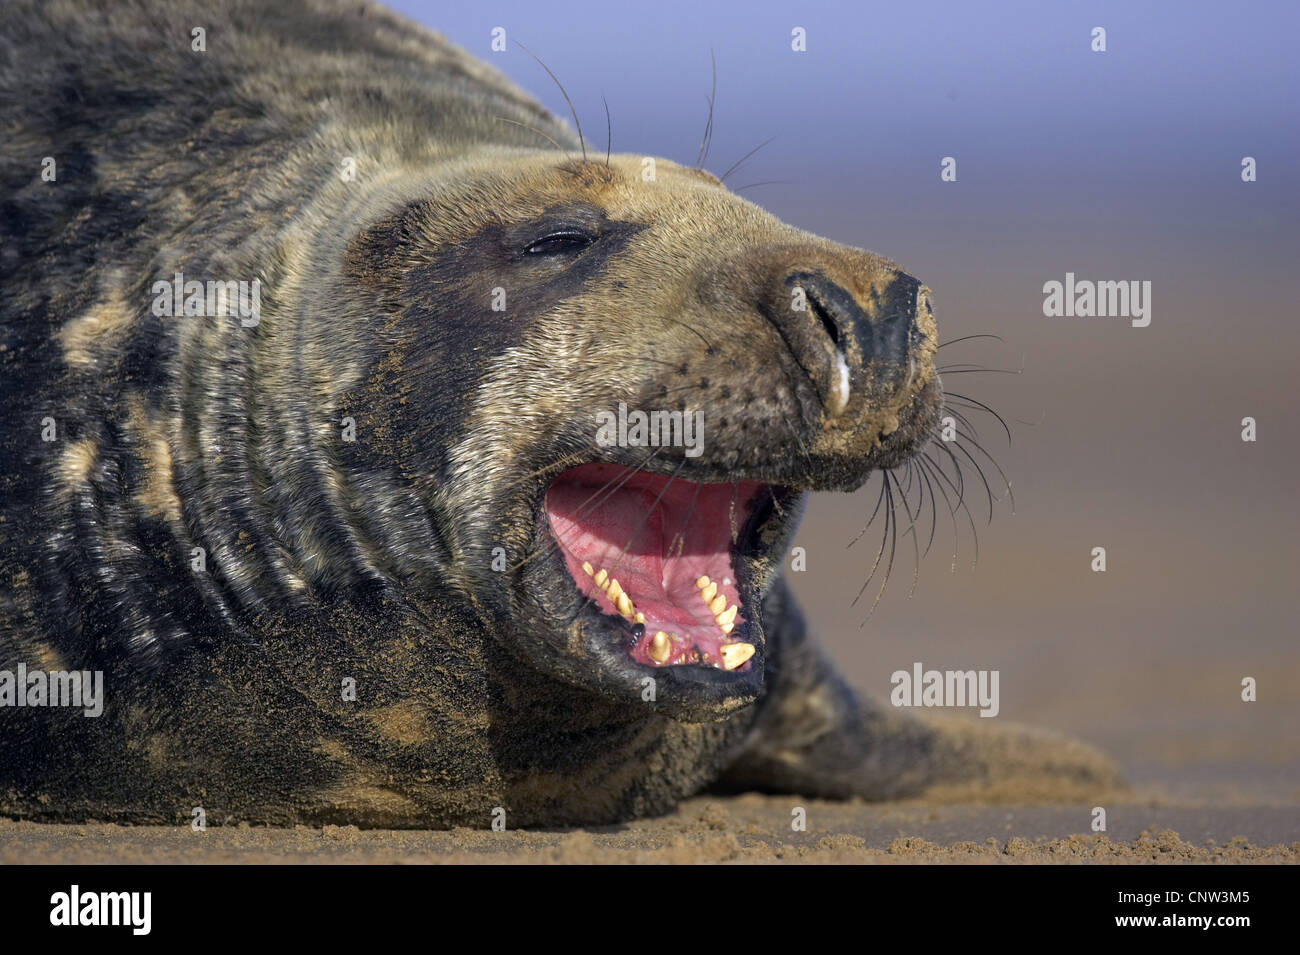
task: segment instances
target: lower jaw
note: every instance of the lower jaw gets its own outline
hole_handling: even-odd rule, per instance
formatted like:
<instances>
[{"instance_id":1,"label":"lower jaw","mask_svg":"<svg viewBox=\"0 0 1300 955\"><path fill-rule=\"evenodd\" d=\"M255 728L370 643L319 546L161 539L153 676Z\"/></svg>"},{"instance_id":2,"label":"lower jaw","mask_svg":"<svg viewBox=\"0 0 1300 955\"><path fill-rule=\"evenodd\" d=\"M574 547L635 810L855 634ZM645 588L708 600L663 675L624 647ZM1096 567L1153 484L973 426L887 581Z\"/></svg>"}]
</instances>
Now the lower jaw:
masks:
<instances>
[{"instance_id":1,"label":"lower jaw","mask_svg":"<svg viewBox=\"0 0 1300 955\"><path fill-rule=\"evenodd\" d=\"M556 580L552 567L540 568L523 583L533 608L543 601L550 607L568 607L552 618L553 624L542 629L527 627L515 636L517 652L541 677L592 695L590 704L598 710L609 702L627 708L628 715L657 716L688 724L706 724L729 720L758 699L763 689L766 670L766 647L761 621L745 618L733 628L732 636L755 647L754 655L735 671L702 664L661 665L641 663L631 655L627 620L604 612L574 592L570 580ZM742 605L759 605L762 596L742 582Z\"/></svg>"}]
</instances>

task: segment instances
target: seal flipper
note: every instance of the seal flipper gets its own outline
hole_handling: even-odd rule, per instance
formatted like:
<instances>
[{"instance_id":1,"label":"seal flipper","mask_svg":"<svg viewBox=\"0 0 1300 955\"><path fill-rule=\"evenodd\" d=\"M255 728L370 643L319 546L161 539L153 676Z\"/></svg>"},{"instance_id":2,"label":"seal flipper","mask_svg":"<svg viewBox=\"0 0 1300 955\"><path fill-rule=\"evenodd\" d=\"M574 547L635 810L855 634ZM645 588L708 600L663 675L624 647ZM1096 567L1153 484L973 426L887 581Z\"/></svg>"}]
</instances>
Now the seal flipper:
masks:
<instances>
[{"instance_id":1,"label":"seal flipper","mask_svg":"<svg viewBox=\"0 0 1300 955\"><path fill-rule=\"evenodd\" d=\"M802 614L783 579L775 582L762 608L768 655L768 692L741 752L712 787L719 792L757 791L794 793L829 798L897 799L945 788L964 798L1027 798L1055 800L1090 798L1121 784L1113 762L1090 746L1064 736L1010 724L990 726L956 718L917 718L856 693L845 681L820 645L808 634Z\"/></svg>"}]
</instances>

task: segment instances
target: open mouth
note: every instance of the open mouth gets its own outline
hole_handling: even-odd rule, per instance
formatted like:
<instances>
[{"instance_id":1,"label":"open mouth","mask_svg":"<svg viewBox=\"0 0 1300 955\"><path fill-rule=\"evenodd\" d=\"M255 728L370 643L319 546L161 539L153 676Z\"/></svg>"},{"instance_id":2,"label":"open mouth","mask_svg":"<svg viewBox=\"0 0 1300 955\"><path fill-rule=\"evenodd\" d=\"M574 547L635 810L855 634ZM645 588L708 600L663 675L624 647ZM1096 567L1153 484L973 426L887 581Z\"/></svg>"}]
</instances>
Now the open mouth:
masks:
<instances>
[{"instance_id":1,"label":"open mouth","mask_svg":"<svg viewBox=\"0 0 1300 955\"><path fill-rule=\"evenodd\" d=\"M564 555L565 566L579 591L615 620L632 660L647 667L697 666L745 672L756 646L745 638L748 612L737 570L756 507L775 494L769 485L756 481L710 484L651 474L612 464L594 462L565 471L549 486L544 505L551 532Z\"/></svg>"}]
</instances>

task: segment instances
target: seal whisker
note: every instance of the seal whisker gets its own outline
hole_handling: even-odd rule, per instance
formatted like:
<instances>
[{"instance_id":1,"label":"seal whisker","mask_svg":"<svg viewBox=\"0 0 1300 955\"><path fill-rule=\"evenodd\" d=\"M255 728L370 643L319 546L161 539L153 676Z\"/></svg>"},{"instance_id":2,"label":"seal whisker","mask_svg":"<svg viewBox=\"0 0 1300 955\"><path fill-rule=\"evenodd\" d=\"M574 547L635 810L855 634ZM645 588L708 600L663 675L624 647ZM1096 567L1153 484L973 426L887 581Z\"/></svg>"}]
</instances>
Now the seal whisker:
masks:
<instances>
[{"instance_id":1,"label":"seal whisker","mask_svg":"<svg viewBox=\"0 0 1300 955\"><path fill-rule=\"evenodd\" d=\"M639 355L635 358L639 362L650 362L676 369L681 366L681 362L673 362L651 356L643 355Z\"/></svg>"},{"instance_id":2,"label":"seal whisker","mask_svg":"<svg viewBox=\"0 0 1300 955\"><path fill-rule=\"evenodd\" d=\"M765 180L744 185L731 190L734 194L749 189L768 185L779 184L791 184L791 180Z\"/></svg>"},{"instance_id":3,"label":"seal whisker","mask_svg":"<svg viewBox=\"0 0 1300 955\"><path fill-rule=\"evenodd\" d=\"M972 534L974 554L972 569L977 566L979 553L978 531L971 512L964 500L964 494L948 475L941 466L935 465L933 473L954 490L957 495L956 509L965 511ZM959 478L961 478L961 468L959 460L949 451ZM964 479L961 483L961 487L964 488ZM948 451L946 444L943 450ZM947 500L946 490L944 495Z\"/></svg>"},{"instance_id":4,"label":"seal whisker","mask_svg":"<svg viewBox=\"0 0 1300 955\"><path fill-rule=\"evenodd\" d=\"M743 156L726 171L723 175L719 177L719 182L724 182L727 177L739 168L750 158L767 145L777 138L775 135L762 142Z\"/></svg>"},{"instance_id":5,"label":"seal whisker","mask_svg":"<svg viewBox=\"0 0 1300 955\"><path fill-rule=\"evenodd\" d=\"M972 434L978 434L977 429L968 417L961 415L958 409L964 409L969 412L978 411L982 410L978 406L958 400L948 400L946 395L944 408L945 412L951 414L964 424L967 430Z\"/></svg>"},{"instance_id":6,"label":"seal whisker","mask_svg":"<svg viewBox=\"0 0 1300 955\"><path fill-rule=\"evenodd\" d=\"M687 385L679 386L675 388L665 388L660 392L659 397L666 397L669 395L687 391L696 391L700 390L699 385L695 383L692 383Z\"/></svg>"},{"instance_id":7,"label":"seal whisker","mask_svg":"<svg viewBox=\"0 0 1300 955\"><path fill-rule=\"evenodd\" d=\"M913 580L908 595L909 600L914 594L919 580L919 568L920 558L919 543L916 533L916 519L920 514L919 506L916 516L912 514L907 493L901 486L896 474L891 470L889 474L891 479L899 490L899 496L909 520L909 527L904 535L912 537L914 549L914 569ZM907 469L910 476L911 469Z\"/></svg>"},{"instance_id":8,"label":"seal whisker","mask_svg":"<svg viewBox=\"0 0 1300 955\"><path fill-rule=\"evenodd\" d=\"M997 471L1006 489L1008 498L1014 514L1015 509L1014 494L1011 483L996 460L980 443L970 436L961 436L963 440L975 447L990 463ZM999 495L998 500L1002 500Z\"/></svg>"},{"instance_id":9,"label":"seal whisker","mask_svg":"<svg viewBox=\"0 0 1300 955\"><path fill-rule=\"evenodd\" d=\"M712 354L716 352L715 346L696 328L692 325L684 321L668 316L663 316L664 320L673 322L686 328L699 337L705 344L708 350L708 354Z\"/></svg>"},{"instance_id":10,"label":"seal whisker","mask_svg":"<svg viewBox=\"0 0 1300 955\"><path fill-rule=\"evenodd\" d=\"M645 466L659 454L662 448L657 448L634 468L630 469L621 479L612 479L595 492L582 504L575 510L576 514L581 515L591 507L601 503L618 490L632 478L643 470ZM608 493L602 497L600 496L608 490ZM596 497L601 497L600 501L596 501Z\"/></svg>"},{"instance_id":11,"label":"seal whisker","mask_svg":"<svg viewBox=\"0 0 1300 955\"><path fill-rule=\"evenodd\" d=\"M518 126L536 133L546 139L562 152L568 152L565 148L553 138L541 130L528 124L520 122L503 117L494 117L499 121Z\"/></svg>"},{"instance_id":12,"label":"seal whisker","mask_svg":"<svg viewBox=\"0 0 1300 955\"><path fill-rule=\"evenodd\" d=\"M945 403L940 415L951 415L966 430L971 434L978 436L978 431L976 427L965 414L958 410L956 406ZM942 437L937 430L932 436L942 441Z\"/></svg>"},{"instance_id":13,"label":"seal whisker","mask_svg":"<svg viewBox=\"0 0 1300 955\"><path fill-rule=\"evenodd\" d=\"M602 101L607 121L607 147L605 163L607 170L611 168L610 164L610 160L612 149L612 122L608 105L606 98L602 94Z\"/></svg>"},{"instance_id":14,"label":"seal whisker","mask_svg":"<svg viewBox=\"0 0 1300 955\"><path fill-rule=\"evenodd\" d=\"M508 573L513 573L540 557L544 557L554 551L559 545L558 539L554 539L546 547L537 549L523 558L515 564L508 568Z\"/></svg>"},{"instance_id":15,"label":"seal whisker","mask_svg":"<svg viewBox=\"0 0 1300 955\"><path fill-rule=\"evenodd\" d=\"M874 520L881 506L884 496L884 489L883 484L880 491L876 505L871 515L861 531L846 546L847 550L856 544L866 532Z\"/></svg>"},{"instance_id":16,"label":"seal whisker","mask_svg":"<svg viewBox=\"0 0 1300 955\"><path fill-rule=\"evenodd\" d=\"M611 578L632 544L642 531L664 496L687 462L684 457L665 484L652 504L636 527L632 535L609 570Z\"/></svg>"},{"instance_id":17,"label":"seal whisker","mask_svg":"<svg viewBox=\"0 0 1300 955\"><path fill-rule=\"evenodd\" d=\"M544 69L560 90L573 116L577 133L579 137L584 163L587 159L587 154L585 146L585 142L576 110L565 88L548 66L521 42L515 41L518 45Z\"/></svg>"},{"instance_id":18,"label":"seal whisker","mask_svg":"<svg viewBox=\"0 0 1300 955\"><path fill-rule=\"evenodd\" d=\"M779 517L785 517L785 512L776 496L774 486L770 484L767 487L774 507Z\"/></svg>"},{"instance_id":19,"label":"seal whisker","mask_svg":"<svg viewBox=\"0 0 1300 955\"><path fill-rule=\"evenodd\" d=\"M950 572L955 573L957 561L959 557L960 541L960 535L956 520L956 512L951 499L941 481L936 477L932 490L937 489L942 495L950 514L950 521L952 525L954 537L954 550L951 563ZM925 452L918 460L923 470L928 474L934 475L939 466Z\"/></svg>"},{"instance_id":20,"label":"seal whisker","mask_svg":"<svg viewBox=\"0 0 1300 955\"><path fill-rule=\"evenodd\" d=\"M965 455L975 468L984 486L985 486L988 506L988 524L992 522L994 498L986 475L976 459L959 443L953 442L956 446L958 451Z\"/></svg>"},{"instance_id":21,"label":"seal whisker","mask_svg":"<svg viewBox=\"0 0 1300 955\"><path fill-rule=\"evenodd\" d=\"M512 481L502 485L502 489L511 489L525 483L550 471L566 467L571 463L575 463L582 460L591 453L587 448L563 456L550 464L521 476Z\"/></svg>"},{"instance_id":22,"label":"seal whisker","mask_svg":"<svg viewBox=\"0 0 1300 955\"><path fill-rule=\"evenodd\" d=\"M658 455L662 448L656 448L651 454L644 459L634 469L628 469L628 472L609 493L606 498L611 497L615 493L629 480L641 472L644 468L652 459ZM572 627L578 616L587 605L598 606L594 596L589 596L579 591L579 595L581 598L577 604L573 613L567 620L564 626L566 630ZM560 546L558 536L552 528L552 543L541 553L548 553ZM588 500L575 511L575 516L579 516L581 509L591 503L592 498L588 498ZM624 548L623 552L619 558L620 562L631 544L630 540L628 546ZM610 480L601 490L596 492L598 495L614 481ZM659 499L661 499L667 488L667 483L660 494ZM637 531L633 536L633 541L636 535L641 531L639 527ZM685 464L684 459L679 466L678 471L680 471L680 467ZM676 477L678 473L675 472L672 478ZM617 566L617 560L614 565ZM612 571L608 572L612 575Z\"/></svg>"},{"instance_id":23,"label":"seal whisker","mask_svg":"<svg viewBox=\"0 0 1300 955\"><path fill-rule=\"evenodd\" d=\"M885 568L881 585L866 616L859 628L866 626L882 598L892 573L896 553L898 522L895 511L896 505L892 491L890 479L890 475L886 472L885 490L886 494L886 535L889 541L889 555ZM882 553L884 546L884 542L882 538Z\"/></svg>"},{"instance_id":24,"label":"seal whisker","mask_svg":"<svg viewBox=\"0 0 1300 955\"><path fill-rule=\"evenodd\" d=\"M1005 340L1000 336L994 334L982 333L963 336L939 344L936 348L941 348L967 341L978 339L993 339L1001 343L1005 344Z\"/></svg>"},{"instance_id":25,"label":"seal whisker","mask_svg":"<svg viewBox=\"0 0 1300 955\"><path fill-rule=\"evenodd\" d=\"M739 489L739 484L737 480L733 480L731 496L729 506L729 519L731 535L731 540L733 547L737 544L739 536L739 531L736 516L736 510L737 496Z\"/></svg>"},{"instance_id":26,"label":"seal whisker","mask_svg":"<svg viewBox=\"0 0 1300 955\"><path fill-rule=\"evenodd\" d=\"M711 48L712 82L711 92L708 98L708 111L705 128L697 158L695 168L699 170L707 159L711 145L717 84L716 55Z\"/></svg>"},{"instance_id":27,"label":"seal whisker","mask_svg":"<svg viewBox=\"0 0 1300 955\"><path fill-rule=\"evenodd\" d=\"M612 479L596 491L574 510L575 516L580 516L613 495L628 481L645 467L662 449L658 447L634 469L630 469L619 479ZM552 527L551 542L545 547L535 551L508 569L511 573L540 556L548 554L560 546L559 534Z\"/></svg>"},{"instance_id":28,"label":"seal whisker","mask_svg":"<svg viewBox=\"0 0 1300 955\"><path fill-rule=\"evenodd\" d=\"M990 414L997 419L1004 429L1006 433L1009 445L1012 439L1009 427L1004 419L996 411L986 404L966 395L949 391L945 391L945 401L950 397L962 400L976 406L979 410L983 410Z\"/></svg>"},{"instance_id":29,"label":"seal whisker","mask_svg":"<svg viewBox=\"0 0 1300 955\"><path fill-rule=\"evenodd\" d=\"M910 497L911 489L914 483L917 488L918 494L918 507L917 514L919 518L924 505L924 488L915 472L914 461L910 458L904 463L906 484L905 485L905 493Z\"/></svg>"},{"instance_id":30,"label":"seal whisker","mask_svg":"<svg viewBox=\"0 0 1300 955\"><path fill-rule=\"evenodd\" d=\"M922 459L918 458L915 462L919 476L928 492L931 514L931 530L926 548L922 555L922 559L927 556L931 549L935 538L937 526L937 508L934 490Z\"/></svg>"},{"instance_id":31,"label":"seal whisker","mask_svg":"<svg viewBox=\"0 0 1300 955\"><path fill-rule=\"evenodd\" d=\"M905 475L907 482L905 486L900 487L900 492L905 495L910 495L913 476L910 460L906 462ZM890 468L891 472L896 473L897 468Z\"/></svg>"},{"instance_id":32,"label":"seal whisker","mask_svg":"<svg viewBox=\"0 0 1300 955\"><path fill-rule=\"evenodd\" d=\"M937 489L942 495L949 512L954 534L954 545L953 568L955 571L955 563L958 555L960 540L955 518L955 510L945 488L936 478L931 487L932 494ZM928 476L932 476L933 470L939 466L930 456L928 452L923 452L918 458L918 463L924 473Z\"/></svg>"},{"instance_id":33,"label":"seal whisker","mask_svg":"<svg viewBox=\"0 0 1300 955\"><path fill-rule=\"evenodd\" d=\"M805 462L811 464L812 458L797 429L792 424L789 412L784 413L785 422L800 451L804 458Z\"/></svg>"},{"instance_id":34,"label":"seal whisker","mask_svg":"<svg viewBox=\"0 0 1300 955\"><path fill-rule=\"evenodd\" d=\"M993 519L993 489L988 484L988 477L984 470L972 456L970 451L968 451L956 442L952 442L957 445L957 450L962 452L975 468L975 472L979 474L980 481L984 482L984 494L988 499L988 522L992 525Z\"/></svg>"},{"instance_id":35,"label":"seal whisker","mask_svg":"<svg viewBox=\"0 0 1300 955\"><path fill-rule=\"evenodd\" d=\"M684 532L693 513L700 491L703 486L700 482L696 482L694 491L681 526L669 545L668 550L671 553L675 545L677 550L676 556L680 557L684 549Z\"/></svg>"},{"instance_id":36,"label":"seal whisker","mask_svg":"<svg viewBox=\"0 0 1300 955\"><path fill-rule=\"evenodd\" d=\"M958 495L958 505L960 506L964 501L964 475L960 462L949 446L950 442L940 442L940 447L952 463L954 468L954 473L958 483L954 489Z\"/></svg>"},{"instance_id":37,"label":"seal whisker","mask_svg":"<svg viewBox=\"0 0 1300 955\"><path fill-rule=\"evenodd\" d=\"M890 511L887 506L884 511L885 524L882 535L880 546L874 559L868 575L851 604L851 606L855 606L876 574L884 555L889 532L890 516ZM888 483L882 472L882 485L877 510L879 510L880 504L887 500ZM875 512L871 518L874 520Z\"/></svg>"}]
</instances>

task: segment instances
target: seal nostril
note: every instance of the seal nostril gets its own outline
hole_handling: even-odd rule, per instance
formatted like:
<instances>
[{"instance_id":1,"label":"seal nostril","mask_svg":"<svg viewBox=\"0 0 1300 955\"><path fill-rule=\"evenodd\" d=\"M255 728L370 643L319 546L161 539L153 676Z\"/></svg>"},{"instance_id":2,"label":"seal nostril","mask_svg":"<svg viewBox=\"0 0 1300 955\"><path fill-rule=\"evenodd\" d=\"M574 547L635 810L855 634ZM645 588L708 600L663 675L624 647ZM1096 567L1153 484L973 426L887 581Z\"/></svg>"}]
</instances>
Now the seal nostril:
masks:
<instances>
[{"instance_id":1,"label":"seal nostril","mask_svg":"<svg viewBox=\"0 0 1300 955\"><path fill-rule=\"evenodd\" d=\"M838 352L842 353L842 346L840 342L839 327L816 294L809 292L808 300L814 312L828 333Z\"/></svg>"},{"instance_id":2,"label":"seal nostril","mask_svg":"<svg viewBox=\"0 0 1300 955\"><path fill-rule=\"evenodd\" d=\"M812 313L817 319L817 323L796 319L787 326L788 340L819 387L826 410L833 419L843 412L850 400L853 367L848 356L852 340L870 335L870 327L865 314L850 292L824 274L800 271L787 275L785 286L798 290L806 304L804 314ZM800 306L796 305L793 311L800 312Z\"/></svg>"},{"instance_id":3,"label":"seal nostril","mask_svg":"<svg viewBox=\"0 0 1300 955\"><path fill-rule=\"evenodd\" d=\"M838 352L844 353L847 341L858 329L869 325L866 314L850 292L842 286L821 273L797 272L786 278L786 286L796 286L802 289L809 308L815 315Z\"/></svg>"},{"instance_id":4,"label":"seal nostril","mask_svg":"<svg viewBox=\"0 0 1300 955\"><path fill-rule=\"evenodd\" d=\"M827 332L834 346L835 366L829 384L827 406L832 416L838 416L847 406L851 392L850 375L849 367L840 338L839 325L815 293L809 292L808 299L814 312Z\"/></svg>"}]
</instances>

